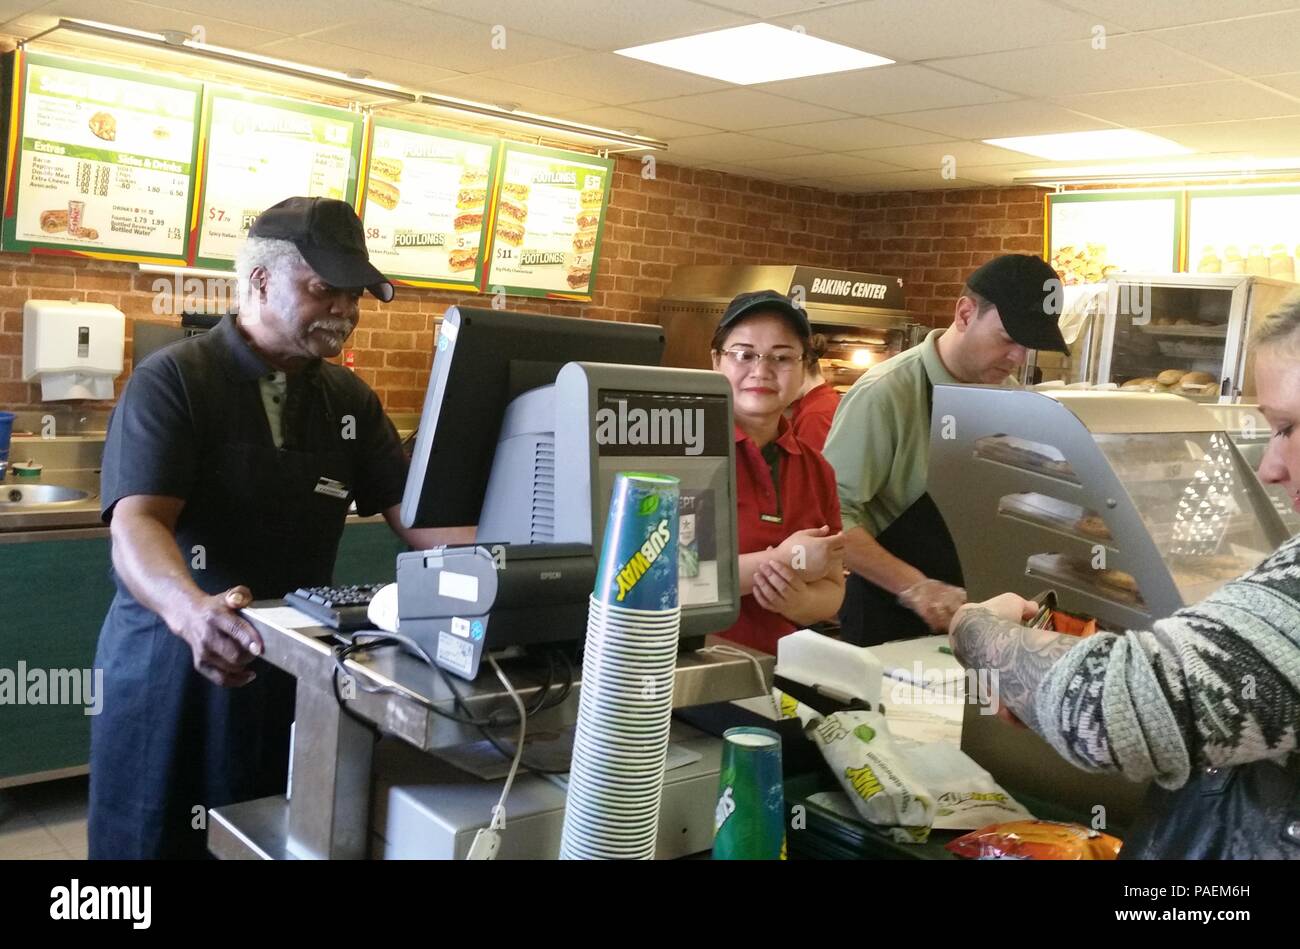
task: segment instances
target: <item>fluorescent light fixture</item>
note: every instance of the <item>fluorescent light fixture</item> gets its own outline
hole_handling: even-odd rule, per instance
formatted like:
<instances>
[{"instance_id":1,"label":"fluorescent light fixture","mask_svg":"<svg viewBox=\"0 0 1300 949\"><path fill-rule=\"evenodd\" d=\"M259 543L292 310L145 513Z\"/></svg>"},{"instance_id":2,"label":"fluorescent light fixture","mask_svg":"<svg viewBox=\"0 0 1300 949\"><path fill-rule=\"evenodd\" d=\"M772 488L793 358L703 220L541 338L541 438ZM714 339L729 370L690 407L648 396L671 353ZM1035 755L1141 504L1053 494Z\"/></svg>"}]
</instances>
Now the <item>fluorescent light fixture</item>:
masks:
<instances>
[{"instance_id":1,"label":"fluorescent light fixture","mask_svg":"<svg viewBox=\"0 0 1300 949\"><path fill-rule=\"evenodd\" d=\"M691 73L743 85L799 78L890 64L893 60L767 23L759 23L617 50L616 54Z\"/></svg>"},{"instance_id":2,"label":"fluorescent light fixture","mask_svg":"<svg viewBox=\"0 0 1300 949\"><path fill-rule=\"evenodd\" d=\"M1121 164L1074 166L1033 169L1015 177L1014 183L1044 185L1119 182L1209 180L1234 178L1239 179L1300 174L1300 157L1257 158L1250 156L1224 157L1205 156L1190 160Z\"/></svg>"},{"instance_id":3,"label":"fluorescent light fixture","mask_svg":"<svg viewBox=\"0 0 1300 949\"><path fill-rule=\"evenodd\" d=\"M1156 135L1132 129L1107 129L1088 131L983 140L987 144L1053 161L1120 159L1190 154L1193 150Z\"/></svg>"}]
</instances>

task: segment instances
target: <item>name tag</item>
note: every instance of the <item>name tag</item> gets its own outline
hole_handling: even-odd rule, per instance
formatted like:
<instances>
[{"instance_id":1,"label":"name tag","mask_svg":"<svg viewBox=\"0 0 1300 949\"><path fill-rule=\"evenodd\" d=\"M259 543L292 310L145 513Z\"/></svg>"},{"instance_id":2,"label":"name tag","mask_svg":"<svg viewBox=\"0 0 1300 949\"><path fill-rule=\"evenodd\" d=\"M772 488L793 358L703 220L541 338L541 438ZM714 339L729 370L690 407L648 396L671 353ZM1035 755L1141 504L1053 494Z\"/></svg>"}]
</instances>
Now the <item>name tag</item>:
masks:
<instances>
[{"instance_id":1,"label":"name tag","mask_svg":"<svg viewBox=\"0 0 1300 949\"><path fill-rule=\"evenodd\" d=\"M760 520L765 522L779 524L783 522L783 518L781 516L766 514L760 514Z\"/></svg>"},{"instance_id":2,"label":"name tag","mask_svg":"<svg viewBox=\"0 0 1300 949\"><path fill-rule=\"evenodd\" d=\"M349 494L348 488L340 482L321 476L323 477L319 478L314 490L317 493L341 499L346 499Z\"/></svg>"}]
</instances>

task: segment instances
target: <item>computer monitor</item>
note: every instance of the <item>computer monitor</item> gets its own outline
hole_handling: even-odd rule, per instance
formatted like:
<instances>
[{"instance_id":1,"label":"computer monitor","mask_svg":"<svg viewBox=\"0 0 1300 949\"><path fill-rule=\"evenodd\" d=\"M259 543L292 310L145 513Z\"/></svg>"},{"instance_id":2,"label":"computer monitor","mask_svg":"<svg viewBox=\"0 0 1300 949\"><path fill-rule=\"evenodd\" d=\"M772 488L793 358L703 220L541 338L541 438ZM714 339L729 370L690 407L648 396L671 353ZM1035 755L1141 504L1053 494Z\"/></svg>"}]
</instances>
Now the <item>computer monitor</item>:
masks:
<instances>
[{"instance_id":1,"label":"computer monitor","mask_svg":"<svg viewBox=\"0 0 1300 949\"><path fill-rule=\"evenodd\" d=\"M581 639L615 475L620 471L650 471L676 476L681 484L679 563L683 637L697 637L729 627L739 608L733 427L730 386L719 373L658 367L664 341L659 327L454 307L445 315L401 509L402 523L416 527L477 526L475 547L402 554L397 561L401 631L420 640L446 669L473 678L484 649Z\"/></svg>"}]
</instances>

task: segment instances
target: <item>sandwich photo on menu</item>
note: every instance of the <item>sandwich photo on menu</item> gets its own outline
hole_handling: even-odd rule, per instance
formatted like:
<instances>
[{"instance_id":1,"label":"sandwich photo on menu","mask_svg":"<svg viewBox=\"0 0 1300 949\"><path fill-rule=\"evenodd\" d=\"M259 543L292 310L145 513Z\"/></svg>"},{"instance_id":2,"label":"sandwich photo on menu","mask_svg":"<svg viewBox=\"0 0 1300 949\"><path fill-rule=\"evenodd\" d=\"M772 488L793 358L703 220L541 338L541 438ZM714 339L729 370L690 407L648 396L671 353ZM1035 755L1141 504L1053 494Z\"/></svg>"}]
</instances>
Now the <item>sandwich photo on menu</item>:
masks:
<instances>
[{"instance_id":1,"label":"sandwich photo on menu","mask_svg":"<svg viewBox=\"0 0 1300 949\"><path fill-rule=\"evenodd\" d=\"M597 238L597 232L594 228L590 230L581 231L574 236L572 246L574 253L586 253L592 251L595 246Z\"/></svg>"},{"instance_id":2,"label":"sandwich photo on menu","mask_svg":"<svg viewBox=\"0 0 1300 949\"><path fill-rule=\"evenodd\" d=\"M584 189L580 194L580 205L583 210L588 210L599 209L603 201L603 190L598 188L593 188L589 189Z\"/></svg>"},{"instance_id":3,"label":"sandwich photo on menu","mask_svg":"<svg viewBox=\"0 0 1300 949\"><path fill-rule=\"evenodd\" d=\"M502 195L498 207L498 217L508 219L521 225L527 220L527 207L522 203Z\"/></svg>"},{"instance_id":4,"label":"sandwich photo on menu","mask_svg":"<svg viewBox=\"0 0 1300 949\"><path fill-rule=\"evenodd\" d=\"M454 220L453 225L455 231L459 232L478 231L482 227L483 212L472 212L458 215Z\"/></svg>"},{"instance_id":5,"label":"sandwich photo on menu","mask_svg":"<svg viewBox=\"0 0 1300 949\"><path fill-rule=\"evenodd\" d=\"M487 170L483 168L469 167L465 167L462 172L459 183L460 187L464 188L473 187L481 187L486 188L488 177Z\"/></svg>"},{"instance_id":6,"label":"sandwich photo on menu","mask_svg":"<svg viewBox=\"0 0 1300 949\"><path fill-rule=\"evenodd\" d=\"M522 203L528 201L530 194L530 186L525 183L511 183L507 182L502 185L502 195L508 197Z\"/></svg>"},{"instance_id":7,"label":"sandwich photo on menu","mask_svg":"<svg viewBox=\"0 0 1300 949\"><path fill-rule=\"evenodd\" d=\"M523 244L525 233L523 225L517 221L506 218L499 218L496 224L495 231L498 240L512 247L518 248Z\"/></svg>"},{"instance_id":8,"label":"sandwich photo on menu","mask_svg":"<svg viewBox=\"0 0 1300 949\"><path fill-rule=\"evenodd\" d=\"M463 188L458 192L457 203L457 208L462 210L479 209L485 206L487 198L486 188Z\"/></svg>"},{"instance_id":9,"label":"sandwich photo on menu","mask_svg":"<svg viewBox=\"0 0 1300 949\"><path fill-rule=\"evenodd\" d=\"M598 227L600 218L599 213L595 211L583 211L577 215L576 221L576 225L579 230L588 230Z\"/></svg>"},{"instance_id":10,"label":"sandwich photo on menu","mask_svg":"<svg viewBox=\"0 0 1300 949\"><path fill-rule=\"evenodd\" d=\"M477 262L478 248L466 248L450 251L448 262L449 269L453 272L462 272L473 269Z\"/></svg>"},{"instance_id":11,"label":"sandwich photo on menu","mask_svg":"<svg viewBox=\"0 0 1300 949\"><path fill-rule=\"evenodd\" d=\"M367 199L376 203L390 211L396 208L400 199L400 191L397 185L401 178L403 165L400 159L390 158L374 158L371 163L367 184Z\"/></svg>"},{"instance_id":12,"label":"sandwich photo on menu","mask_svg":"<svg viewBox=\"0 0 1300 949\"><path fill-rule=\"evenodd\" d=\"M576 254L566 256L565 267L565 278L569 287L574 290L585 289L590 283L591 276L592 254Z\"/></svg>"}]
</instances>

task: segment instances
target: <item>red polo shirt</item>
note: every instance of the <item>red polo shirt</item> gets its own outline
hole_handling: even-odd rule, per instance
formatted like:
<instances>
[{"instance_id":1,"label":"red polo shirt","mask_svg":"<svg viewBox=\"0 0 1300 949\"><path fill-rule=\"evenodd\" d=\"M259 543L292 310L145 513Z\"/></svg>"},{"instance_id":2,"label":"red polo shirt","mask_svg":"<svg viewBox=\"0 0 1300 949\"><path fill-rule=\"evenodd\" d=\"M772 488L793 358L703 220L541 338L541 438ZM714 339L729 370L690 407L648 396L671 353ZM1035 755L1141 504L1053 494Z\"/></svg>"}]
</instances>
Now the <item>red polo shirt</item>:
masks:
<instances>
[{"instance_id":1,"label":"red polo shirt","mask_svg":"<svg viewBox=\"0 0 1300 949\"><path fill-rule=\"evenodd\" d=\"M834 471L824 458L796 435L785 418L781 418L775 443L780 453L779 464L780 502L778 506L769 465L754 442L736 426L735 433L738 553L744 554L775 547L793 532L828 525L833 532L840 529L840 508ZM749 646L775 655L777 640L798 628L784 617L761 607L751 594L742 597L739 617L734 625L720 635ZM770 520L779 514L780 522Z\"/></svg>"},{"instance_id":2,"label":"red polo shirt","mask_svg":"<svg viewBox=\"0 0 1300 949\"><path fill-rule=\"evenodd\" d=\"M822 383L793 403L791 407L791 424L796 436L819 452L823 451L828 434L841 396L829 383Z\"/></svg>"}]
</instances>

